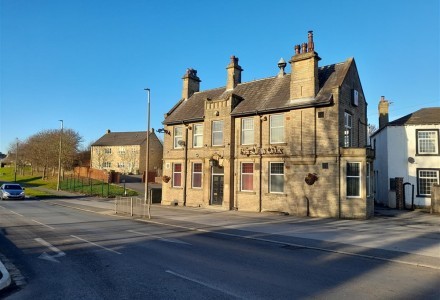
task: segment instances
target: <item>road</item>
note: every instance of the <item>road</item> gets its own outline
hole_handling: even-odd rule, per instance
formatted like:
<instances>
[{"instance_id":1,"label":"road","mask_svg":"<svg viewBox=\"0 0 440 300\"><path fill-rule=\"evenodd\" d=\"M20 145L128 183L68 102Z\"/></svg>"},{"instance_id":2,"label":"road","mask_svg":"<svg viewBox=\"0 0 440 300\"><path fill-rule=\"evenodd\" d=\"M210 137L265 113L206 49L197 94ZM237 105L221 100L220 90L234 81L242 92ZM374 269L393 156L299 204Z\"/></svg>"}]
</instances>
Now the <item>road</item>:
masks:
<instances>
[{"instance_id":1,"label":"road","mask_svg":"<svg viewBox=\"0 0 440 300\"><path fill-rule=\"evenodd\" d=\"M93 213L55 205L56 201L6 201L0 203L0 252L11 261L24 278L23 285L3 296L7 299L304 299L312 298L323 299L440 299L439 283L440 269L436 269L349 254L342 251L326 251L320 247L312 247L312 240L298 239L293 243L272 242L266 239L242 238L239 229L221 228L197 231L170 220L169 225L165 222L147 223L128 218ZM387 251L381 249L383 257L387 257Z\"/></svg>"}]
</instances>

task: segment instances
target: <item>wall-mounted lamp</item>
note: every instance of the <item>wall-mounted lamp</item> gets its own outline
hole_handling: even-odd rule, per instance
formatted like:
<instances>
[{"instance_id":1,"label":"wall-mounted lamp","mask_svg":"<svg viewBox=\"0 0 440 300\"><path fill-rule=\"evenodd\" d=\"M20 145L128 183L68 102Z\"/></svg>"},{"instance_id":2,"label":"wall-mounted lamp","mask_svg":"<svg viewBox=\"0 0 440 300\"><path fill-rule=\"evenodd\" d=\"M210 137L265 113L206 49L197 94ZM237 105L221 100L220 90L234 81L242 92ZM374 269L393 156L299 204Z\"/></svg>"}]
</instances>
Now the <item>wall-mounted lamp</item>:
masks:
<instances>
[{"instance_id":1,"label":"wall-mounted lamp","mask_svg":"<svg viewBox=\"0 0 440 300\"><path fill-rule=\"evenodd\" d=\"M163 128L158 129L156 131L160 133L164 133L170 135L171 135L170 131Z\"/></svg>"},{"instance_id":2,"label":"wall-mounted lamp","mask_svg":"<svg viewBox=\"0 0 440 300\"><path fill-rule=\"evenodd\" d=\"M213 167L217 166L218 161L214 159L211 158L209 161L209 166Z\"/></svg>"}]
</instances>

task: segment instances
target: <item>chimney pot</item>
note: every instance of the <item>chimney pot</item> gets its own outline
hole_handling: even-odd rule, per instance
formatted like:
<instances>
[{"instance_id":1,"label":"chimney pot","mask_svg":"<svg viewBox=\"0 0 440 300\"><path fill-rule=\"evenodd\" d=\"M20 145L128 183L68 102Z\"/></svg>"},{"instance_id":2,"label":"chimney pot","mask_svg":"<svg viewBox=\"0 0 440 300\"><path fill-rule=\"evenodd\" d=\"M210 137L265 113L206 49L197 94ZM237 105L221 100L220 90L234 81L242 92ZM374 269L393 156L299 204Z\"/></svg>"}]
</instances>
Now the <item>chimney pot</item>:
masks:
<instances>
[{"instance_id":1,"label":"chimney pot","mask_svg":"<svg viewBox=\"0 0 440 300\"><path fill-rule=\"evenodd\" d=\"M239 65L238 63L239 59L233 55L230 58L230 62L226 68L227 70L227 80L226 89L229 90L234 89L237 85L241 83L241 72L244 70Z\"/></svg>"},{"instance_id":2,"label":"chimney pot","mask_svg":"<svg viewBox=\"0 0 440 300\"><path fill-rule=\"evenodd\" d=\"M308 41L307 46L308 44L308 48L307 52L311 52L314 51L313 33L313 31L308 31Z\"/></svg>"},{"instance_id":3,"label":"chimney pot","mask_svg":"<svg viewBox=\"0 0 440 300\"><path fill-rule=\"evenodd\" d=\"M379 129L386 127L389 121L389 101L385 100L385 97L383 96L382 95L378 105L379 115Z\"/></svg>"}]
</instances>

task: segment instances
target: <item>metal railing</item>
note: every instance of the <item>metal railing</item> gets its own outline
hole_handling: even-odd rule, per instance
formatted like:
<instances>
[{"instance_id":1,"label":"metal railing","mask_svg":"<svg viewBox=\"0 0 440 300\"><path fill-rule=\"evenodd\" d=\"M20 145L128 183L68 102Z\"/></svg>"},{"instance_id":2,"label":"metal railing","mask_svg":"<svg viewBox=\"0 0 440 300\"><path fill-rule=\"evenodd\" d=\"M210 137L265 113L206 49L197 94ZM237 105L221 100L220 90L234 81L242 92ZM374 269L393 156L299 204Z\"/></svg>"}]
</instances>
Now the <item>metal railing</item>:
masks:
<instances>
[{"instance_id":1,"label":"metal railing","mask_svg":"<svg viewBox=\"0 0 440 300\"><path fill-rule=\"evenodd\" d=\"M124 214L132 216L148 217L148 206L145 202L144 198L136 197L116 197L115 202L115 213L118 214Z\"/></svg>"}]
</instances>

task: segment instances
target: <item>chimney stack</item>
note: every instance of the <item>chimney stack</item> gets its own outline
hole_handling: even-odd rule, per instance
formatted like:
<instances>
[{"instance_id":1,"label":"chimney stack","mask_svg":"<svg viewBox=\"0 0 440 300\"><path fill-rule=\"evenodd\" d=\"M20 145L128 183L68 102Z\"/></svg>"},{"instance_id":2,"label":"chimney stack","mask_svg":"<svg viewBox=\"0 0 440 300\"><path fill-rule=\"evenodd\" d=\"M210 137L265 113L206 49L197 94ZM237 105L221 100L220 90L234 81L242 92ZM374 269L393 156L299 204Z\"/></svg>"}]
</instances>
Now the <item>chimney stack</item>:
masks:
<instances>
[{"instance_id":1,"label":"chimney stack","mask_svg":"<svg viewBox=\"0 0 440 300\"><path fill-rule=\"evenodd\" d=\"M291 100L307 98L315 98L319 90L318 71L318 61L321 59L315 51L314 48L313 31L308 31L308 42L300 45L298 44L294 46L295 53L289 62L291 65L290 99Z\"/></svg>"},{"instance_id":2,"label":"chimney stack","mask_svg":"<svg viewBox=\"0 0 440 300\"><path fill-rule=\"evenodd\" d=\"M234 56L229 57L231 60L227 67L226 66L227 72L227 79L226 90L230 90L234 89L237 85L241 83L241 72L244 70L238 64L238 58Z\"/></svg>"},{"instance_id":3,"label":"chimney stack","mask_svg":"<svg viewBox=\"0 0 440 300\"><path fill-rule=\"evenodd\" d=\"M190 68L188 68L186 72L182 78L183 80L182 98L186 100L190 98L194 93L199 91L200 87L200 83L201 81L197 76L197 70Z\"/></svg>"},{"instance_id":4,"label":"chimney stack","mask_svg":"<svg viewBox=\"0 0 440 300\"><path fill-rule=\"evenodd\" d=\"M383 96L382 95L378 105L379 117L379 129L381 129L384 127L386 127L389 121L389 101L384 99L386 98Z\"/></svg>"}]
</instances>

